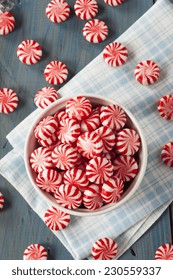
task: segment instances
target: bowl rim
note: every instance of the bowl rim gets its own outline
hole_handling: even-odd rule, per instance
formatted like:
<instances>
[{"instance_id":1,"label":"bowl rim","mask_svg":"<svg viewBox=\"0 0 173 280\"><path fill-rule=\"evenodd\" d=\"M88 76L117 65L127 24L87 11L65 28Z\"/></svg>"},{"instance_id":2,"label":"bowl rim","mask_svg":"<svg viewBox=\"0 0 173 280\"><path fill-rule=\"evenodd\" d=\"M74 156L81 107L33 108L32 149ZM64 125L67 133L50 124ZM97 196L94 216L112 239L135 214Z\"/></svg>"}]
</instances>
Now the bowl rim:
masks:
<instances>
[{"instance_id":1,"label":"bowl rim","mask_svg":"<svg viewBox=\"0 0 173 280\"><path fill-rule=\"evenodd\" d=\"M133 115L128 109L118 102L113 100L113 98L108 98L98 94L86 93L82 93L78 94L71 94L67 96L62 97L56 101L51 104L40 112L40 113L32 123L26 136L25 144L24 149L24 158L25 168L29 179L32 185L37 192L43 199L47 201L48 205L56 207L60 210L69 214L77 216L93 216L97 215L104 214L118 208L130 199L139 187L143 179L146 170L147 164L147 155L148 157L147 148L147 143L145 137L141 128L136 119ZM36 184L32 176L32 170L29 161L30 154L28 153L28 149L30 142L30 138L33 137L33 131L38 122L46 116L50 114L47 113L55 107L63 103L65 104L70 98L76 97L77 96L84 96L87 98L96 99L100 99L104 102L111 104L116 104L122 108L133 123L137 129L139 133L141 141L142 153L142 164L139 171L137 175L138 177L133 187L125 197L122 196L116 203L108 204L102 207L95 210L84 209L78 208L80 209L71 209L65 208L58 204L58 203L51 200L52 196L48 193L45 194Z\"/></svg>"}]
</instances>

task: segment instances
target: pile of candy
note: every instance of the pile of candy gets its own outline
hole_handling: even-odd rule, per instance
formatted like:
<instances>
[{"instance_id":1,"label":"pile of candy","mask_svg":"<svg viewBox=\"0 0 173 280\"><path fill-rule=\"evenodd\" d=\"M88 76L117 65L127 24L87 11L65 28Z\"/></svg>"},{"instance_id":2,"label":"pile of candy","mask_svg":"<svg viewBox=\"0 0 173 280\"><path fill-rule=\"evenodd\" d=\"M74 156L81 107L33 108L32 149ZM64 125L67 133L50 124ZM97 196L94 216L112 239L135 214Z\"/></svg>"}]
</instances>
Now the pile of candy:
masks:
<instances>
[{"instance_id":1,"label":"pile of candy","mask_svg":"<svg viewBox=\"0 0 173 280\"><path fill-rule=\"evenodd\" d=\"M94 210L101 207L105 204L117 202L121 195L127 187L127 182L131 181L138 174L138 153L141 143L139 135L135 130L128 126L128 117L124 111L120 106L115 104L111 105L93 107L89 99L83 96L77 96L68 100L65 106L65 110L58 111L52 116L48 116L39 122L35 128L34 133L39 146L32 153L30 157L31 168L37 173L36 182L39 187L44 191L51 193L55 198L58 204L69 209L75 209L80 207L84 207L90 210Z\"/></svg>"}]
</instances>

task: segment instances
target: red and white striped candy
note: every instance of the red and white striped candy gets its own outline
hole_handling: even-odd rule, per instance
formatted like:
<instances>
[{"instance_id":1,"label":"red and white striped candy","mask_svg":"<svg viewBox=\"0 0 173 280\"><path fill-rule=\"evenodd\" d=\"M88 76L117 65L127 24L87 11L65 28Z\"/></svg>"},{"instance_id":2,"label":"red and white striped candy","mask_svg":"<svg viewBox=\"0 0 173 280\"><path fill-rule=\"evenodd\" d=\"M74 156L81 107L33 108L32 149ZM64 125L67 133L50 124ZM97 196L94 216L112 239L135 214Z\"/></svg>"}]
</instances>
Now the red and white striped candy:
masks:
<instances>
[{"instance_id":1,"label":"red and white striped candy","mask_svg":"<svg viewBox=\"0 0 173 280\"><path fill-rule=\"evenodd\" d=\"M126 47L122 44L118 42L114 42L109 44L104 48L103 53L103 57L106 63L111 66L115 67L120 66L126 63L128 56L128 52Z\"/></svg>"},{"instance_id":2,"label":"red and white striped candy","mask_svg":"<svg viewBox=\"0 0 173 280\"><path fill-rule=\"evenodd\" d=\"M86 175L88 178L90 182L97 184L102 184L108 180L113 174L113 166L111 162L105 158L101 157L97 157L95 158L90 160L86 167Z\"/></svg>"},{"instance_id":3,"label":"red and white striped candy","mask_svg":"<svg viewBox=\"0 0 173 280\"><path fill-rule=\"evenodd\" d=\"M84 26L83 31L83 35L86 40L92 43L99 43L103 41L107 38L108 34L108 27L105 22L99 19L95 19L88 21Z\"/></svg>"},{"instance_id":4,"label":"red and white striped candy","mask_svg":"<svg viewBox=\"0 0 173 280\"><path fill-rule=\"evenodd\" d=\"M56 89L52 87L45 87L41 89L35 94L34 100L34 104L35 103L37 107L44 109L45 108L52 103L58 99L58 97Z\"/></svg>"},{"instance_id":5,"label":"red and white striped candy","mask_svg":"<svg viewBox=\"0 0 173 280\"><path fill-rule=\"evenodd\" d=\"M78 0L75 2L74 9L76 16L83 20L88 20L95 17L98 12L98 5L96 1L94 0Z\"/></svg>"},{"instance_id":6,"label":"red and white striped candy","mask_svg":"<svg viewBox=\"0 0 173 280\"><path fill-rule=\"evenodd\" d=\"M75 166L78 159L78 155L77 150L68 144L60 144L59 146L55 147L55 148L52 152L52 161L56 167L62 170L67 170L72 168Z\"/></svg>"},{"instance_id":7,"label":"red and white striped candy","mask_svg":"<svg viewBox=\"0 0 173 280\"><path fill-rule=\"evenodd\" d=\"M36 149L31 153L30 159L30 163L31 167L34 171L38 173L42 171L44 169L50 169L54 167L53 162L52 164L51 154L51 150L45 147L40 147Z\"/></svg>"},{"instance_id":8,"label":"red and white striped candy","mask_svg":"<svg viewBox=\"0 0 173 280\"><path fill-rule=\"evenodd\" d=\"M82 134L78 137L77 143L77 147L80 154L81 153L83 157L85 157L89 159L94 158L92 157L100 156L103 150L103 143L99 135L94 131L90 132L86 132Z\"/></svg>"},{"instance_id":9,"label":"red and white striped candy","mask_svg":"<svg viewBox=\"0 0 173 280\"><path fill-rule=\"evenodd\" d=\"M112 162L113 162L116 157L116 154L114 150L111 150L111 151L104 153L102 153L102 157L105 157Z\"/></svg>"},{"instance_id":10,"label":"red and white striped candy","mask_svg":"<svg viewBox=\"0 0 173 280\"><path fill-rule=\"evenodd\" d=\"M157 64L154 62L150 60L145 60L147 61L143 61L138 64L135 69L135 77L137 81L143 85L149 85L155 83L158 79L160 75L160 70Z\"/></svg>"},{"instance_id":11,"label":"red and white striped candy","mask_svg":"<svg viewBox=\"0 0 173 280\"><path fill-rule=\"evenodd\" d=\"M100 137L102 139L103 145L103 153L105 153L112 150L115 145L115 135L112 130L113 129L111 129L106 126L103 126L99 128L96 131L96 132Z\"/></svg>"},{"instance_id":12,"label":"red and white striped candy","mask_svg":"<svg viewBox=\"0 0 173 280\"><path fill-rule=\"evenodd\" d=\"M60 61L51 61L46 67L44 71L44 76L46 81L51 84L57 85L62 83L67 79L68 75L68 70L66 65Z\"/></svg>"},{"instance_id":13,"label":"red and white striped candy","mask_svg":"<svg viewBox=\"0 0 173 280\"><path fill-rule=\"evenodd\" d=\"M72 143L76 142L80 134L80 126L78 122L74 119L67 118L63 120L62 120L58 130L57 132L57 136L59 140L63 143Z\"/></svg>"},{"instance_id":14,"label":"red and white striped candy","mask_svg":"<svg viewBox=\"0 0 173 280\"><path fill-rule=\"evenodd\" d=\"M118 130L122 129L125 125L127 120L126 115L123 109L119 106L115 104L111 105L109 105L102 107L101 106L101 110L100 119L103 126L107 126L112 129L114 130Z\"/></svg>"},{"instance_id":15,"label":"red and white striped candy","mask_svg":"<svg viewBox=\"0 0 173 280\"><path fill-rule=\"evenodd\" d=\"M4 205L4 197L2 193L0 191L0 210L3 209Z\"/></svg>"},{"instance_id":16,"label":"red and white striped candy","mask_svg":"<svg viewBox=\"0 0 173 280\"><path fill-rule=\"evenodd\" d=\"M25 64L29 65L38 63L40 60L42 56L42 50L38 42L37 42L33 40L23 40L19 45L17 49L17 55L20 61Z\"/></svg>"},{"instance_id":17,"label":"red and white striped candy","mask_svg":"<svg viewBox=\"0 0 173 280\"><path fill-rule=\"evenodd\" d=\"M159 100L158 105L158 111L161 117L162 117L167 120L172 120L173 118L173 95L166 95L164 96Z\"/></svg>"},{"instance_id":18,"label":"red and white striped candy","mask_svg":"<svg viewBox=\"0 0 173 280\"><path fill-rule=\"evenodd\" d=\"M124 155L120 155L115 159L113 164L114 168L114 172L115 176L119 178L125 182L132 180L137 174L139 170L137 161L131 156Z\"/></svg>"},{"instance_id":19,"label":"red and white striped candy","mask_svg":"<svg viewBox=\"0 0 173 280\"><path fill-rule=\"evenodd\" d=\"M110 260L115 258L117 254L118 250L118 247L116 242L110 238L106 237L105 238L101 238L94 243L92 247L92 252L91 252L94 259L99 260Z\"/></svg>"},{"instance_id":20,"label":"red and white striped candy","mask_svg":"<svg viewBox=\"0 0 173 280\"><path fill-rule=\"evenodd\" d=\"M101 196L104 202L107 203L113 203L117 202L117 201L120 197L123 192L124 188L124 182L120 179L114 176L110 177L102 186L101 192Z\"/></svg>"},{"instance_id":21,"label":"red and white striped candy","mask_svg":"<svg viewBox=\"0 0 173 280\"><path fill-rule=\"evenodd\" d=\"M12 89L8 88L1 88L0 91L0 113L2 113L7 114L12 112L17 108L19 100L18 99L17 95Z\"/></svg>"},{"instance_id":22,"label":"red and white striped candy","mask_svg":"<svg viewBox=\"0 0 173 280\"><path fill-rule=\"evenodd\" d=\"M46 249L40 244L32 244L26 248L23 255L23 259L26 260L47 260L48 255Z\"/></svg>"},{"instance_id":23,"label":"red and white striped candy","mask_svg":"<svg viewBox=\"0 0 173 280\"><path fill-rule=\"evenodd\" d=\"M47 140L47 138L49 138L55 133L58 128L58 124L54 117L52 116L48 116L46 117L41 121L39 123L36 127L34 131L35 137L40 140Z\"/></svg>"},{"instance_id":24,"label":"red and white striped candy","mask_svg":"<svg viewBox=\"0 0 173 280\"><path fill-rule=\"evenodd\" d=\"M155 253L155 260L173 260L173 245L171 244L166 244L168 243L164 244L159 247L158 248Z\"/></svg>"},{"instance_id":25,"label":"red and white striped candy","mask_svg":"<svg viewBox=\"0 0 173 280\"><path fill-rule=\"evenodd\" d=\"M86 208L92 210L98 209L98 208L102 207L103 203L102 196L101 198L100 191L100 186L93 184L92 184L84 191L83 196L83 203Z\"/></svg>"},{"instance_id":26,"label":"red and white striped candy","mask_svg":"<svg viewBox=\"0 0 173 280\"><path fill-rule=\"evenodd\" d=\"M57 187L61 185L63 181L63 178L61 174L55 170L53 169L44 169L44 170L40 172L36 178L36 183L39 187L41 189L47 192L51 193L55 193Z\"/></svg>"},{"instance_id":27,"label":"red and white striped candy","mask_svg":"<svg viewBox=\"0 0 173 280\"><path fill-rule=\"evenodd\" d=\"M60 111L56 112L54 116L58 123L61 124L61 122L67 118L69 118L67 113L64 111Z\"/></svg>"},{"instance_id":28,"label":"red and white striped candy","mask_svg":"<svg viewBox=\"0 0 173 280\"><path fill-rule=\"evenodd\" d=\"M69 118L73 118L78 120L80 121L88 117L91 112L92 108L91 102L85 97L83 96L75 96L77 97L70 98L66 104L66 113L68 114Z\"/></svg>"},{"instance_id":29,"label":"red and white striped candy","mask_svg":"<svg viewBox=\"0 0 173 280\"><path fill-rule=\"evenodd\" d=\"M97 109L94 109L90 114L89 116L82 120L81 125L81 132L90 132L95 130L99 127L100 123L100 118L99 113Z\"/></svg>"},{"instance_id":30,"label":"red and white striped candy","mask_svg":"<svg viewBox=\"0 0 173 280\"><path fill-rule=\"evenodd\" d=\"M64 21L68 19L70 15L70 8L66 1L62 0L53 0L47 5L46 10L46 14L49 20L55 23L59 23Z\"/></svg>"},{"instance_id":31,"label":"red and white striped candy","mask_svg":"<svg viewBox=\"0 0 173 280\"><path fill-rule=\"evenodd\" d=\"M10 12L0 12L0 35L6 35L14 30L15 24L15 20L13 16Z\"/></svg>"},{"instance_id":32,"label":"red and white striped candy","mask_svg":"<svg viewBox=\"0 0 173 280\"><path fill-rule=\"evenodd\" d=\"M170 143L165 144L162 149L161 154L162 161L169 167L173 167L173 142L168 142Z\"/></svg>"},{"instance_id":33,"label":"red and white striped candy","mask_svg":"<svg viewBox=\"0 0 173 280\"><path fill-rule=\"evenodd\" d=\"M57 188L55 195L54 195L57 202L58 203L62 206L69 209L74 209L79 208L82 203L82 193L76 186L70 185L66 185L62 184L61 186Z\"/></svg>"},{"instance_id":34,"label":"red and white striped candy","mask_svg":"<svg viewBox=\"0 0 173 280\"><path fill-rule=\"evenodd\" d=\"M56 135L54 134L50 135L52 136L46 138L46 140L38 139L38 143L42 146L45 147L49 147L49 148L56 144L57 144L58 140Z\"/></svg>"},{"instance_id":35,"label":"red and white striped candy","mask_svg":"<svg viewBox=\"0 0 173 280\"><path fill-rule=\"evenodd\" d=\"M104 0L105 3L111 6L117 6L123 3L125 1L123 0Z\"/></svg>"},{"instance_id":36,"label":"red and white striped candy","mask_svg":"<svg viewBox=\"0 0 173 280\"><path fill-rule=\"evenodd\" d=\"M87 189L89 182L88 178L86 176L85 171L82 170L78 168L73 168L71 169L66 171L66 173L64 175L64 184L67 185L72 185L78 187L81 191L85 191Z\"/></svg>"},{"instance_id":37,"label":"red and white striped candy","mask_svg":"<svg viewBox=\"0 0 173 280\"><path fill-rule=\"evenodd\" d=\"M46 211L44 215L44 221L47 226L49 229L57 231L57 230L61 230L67 227L70 221L70 215L64 212L57 209L57 208L53 206L46 210Z\"/></svg>"},{"instance_id":38,"label":"red and white striped candy","mask_svg":"<svg viewBox=\"0 0 173 280\"><path fill-rule=\"evenodd\" d=\"M128 129L124 129L119 132L116 137L116 149L117 153L123 154L126 155L133 155L139 150L141 141L140 140L139 134L134 130L130 128L126 128Z\"/></svg>"}]
</instances>

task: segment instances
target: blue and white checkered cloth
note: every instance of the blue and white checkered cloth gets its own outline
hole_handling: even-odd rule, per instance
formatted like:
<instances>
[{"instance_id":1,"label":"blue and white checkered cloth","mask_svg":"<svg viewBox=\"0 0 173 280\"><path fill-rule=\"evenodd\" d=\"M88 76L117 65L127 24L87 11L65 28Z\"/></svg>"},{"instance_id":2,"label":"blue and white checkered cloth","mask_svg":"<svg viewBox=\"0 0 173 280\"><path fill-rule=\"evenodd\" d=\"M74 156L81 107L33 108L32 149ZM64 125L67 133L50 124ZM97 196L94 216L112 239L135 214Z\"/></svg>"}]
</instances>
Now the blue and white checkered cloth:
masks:
<instances>
[{"instance_id":1,"label":"blue and white checkered cloth","mask_svg":"<svg viewBox=\"0 0 173 280\"><path fill-rule=\"evenodd\" d=\"M160 98L172 91L173 71L173 53L172 49L173 35L172 22L173 24L173 5L167 0L158 0L156 4L122 35L117 40L125 45L129 52L129 57L126 64L116 69L108 66L104 61L101 54L97 57L64 86L59 91L62 96L69 96L73 94L92 93L96 93L111 98L127 107L135 116L143 130L148 146L148 164L145 176L139 189L135 195L127 202L119 208L114 210L107 214L91 217L72 217L71 222L67 228L60 232L55 232L55 235L59 238L75 259L90 258L91 247L95 240L101 237L108 236L116 240L119 247L119 256L133 244L156 220L163 212L173 199L173 174L172 169L163 164L160 158L161 149L164 144L172 140L173 135L172 130L172 123L161 118L157 111L157 103ZM23 196L36 213L43 219L44 213L49 206L38 194L31 185L27 176L25 169L23 157L23 152L26 135L31 123L40 112L40 109L37 109L12 131L7 137L13 148L0 162L0 172ZM160 78L158 82L149 86L143 86L136 81L134 77L134 70L136 65L141 61L148 59L154 60L159 66L161 70Z\"/></svg>"}]
</instances>

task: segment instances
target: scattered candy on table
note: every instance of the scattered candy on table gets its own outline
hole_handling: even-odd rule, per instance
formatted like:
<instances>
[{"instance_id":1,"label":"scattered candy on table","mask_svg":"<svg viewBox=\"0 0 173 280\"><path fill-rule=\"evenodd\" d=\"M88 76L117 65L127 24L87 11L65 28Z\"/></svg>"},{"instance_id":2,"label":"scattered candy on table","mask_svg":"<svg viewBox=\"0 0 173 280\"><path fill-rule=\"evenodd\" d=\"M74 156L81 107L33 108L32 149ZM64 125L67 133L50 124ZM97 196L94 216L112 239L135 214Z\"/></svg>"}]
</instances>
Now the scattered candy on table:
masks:
<instances>
[{"instance_id":1,"label":"scattered candy on table","mask_svg":"<svg viewBox=\"0 0 173 280\"><path fill-rule=\"evenodd\" d=\"M63 83L67 78L68 76L68 70L66 65L60 61L51 61L46 67L44 71L44 76L46 81L51 84L56 85Z\"/></svg>"},{"instance_id":2,"label":"scattered candy on table","mask_svg":"<svg viewBox=\"0 0 173 280\"><path fill-rule=\"evenodd\" d=\"M160 70L158 66L155 62L150 60L145 60L147 61L143 61L138 64L135 69L135 77L137 81L143 85L147 86L148 85L155 83L159 78L160 74Z\"/></svg>"},{"instance_id":3,"label":"scattered candy on table","mask_svg":"<svg viewBox=\"0 0 173 280\"><path fill-rule=\"evenodd\" d=\"M20 61L25 64L30 65L35 64L39 62L42 56L42 50L38 42L37 42L33 40L23 40L19 45L17 49L17 55Z\"/></svg>"},{"instance_id":4,"label":"scattered candy on table","mask_svg":"<svg viewBox=\"0 0 173 280\"><path fill-rule=\"evenodd\" d=\"M155 255L155 260L173 260L173 245L171 244L167 244L167 243L162 245L156 250Z\"/></svg>"},{"instance_id":5,"label":"scattered candy on table","mask_svg":"<svg viewBox=\"0 0 173 280\"><path fill-rule=\"evenodd\" d=\"M46 10L46 15L49 20L55 23L60 23L68 19L70 15L70 8L66 1L62 0L53 0L47 5Z\"/></svg>"},{"instance_id":6,"label":"scattered candy on table","mask_svg":"<svg viewBox=\"0 0 173 280\"><path fill-rule=\"evenodd\" d=\"M161 117L167 120L172 120L173 118L173 95L165 95L159 100L158 105L158 111Z\"/></svg>"},{"instance_id":7,"label":"scattered candy on table","mask_svg":"<svg viewBox=\"0 0 173 280\"><path fill-rule=\"evenodd\" d=\"M10 12L1 12L0 10L0 35L6 35L13 31L15 27L15 20L13 16Z\"/></svg>"},{"instance_id":8,"label":"scattered candy on table","mask_svg":"<svg viewBox=\"0 0 173 280\"><path fill-rule=\"evenodd\" d=\"M13 92L15 91L9 88L1 88L0 91L0 113L8 114L14 111L17 107L19 102L16 92Z\"/></svg>"},{"instance_id":9,"label":"scattered candy on table","mask_svg":"<svg viewBox=\"0 0 173 280\"><path fill-rule=\"evenodd\" d=\"M34 98L34 102L36 106L43 109L47 107L49 105L54 102L58 99L58 95L56 89L52 87L46 87L42 88L36 93Z\"/></svg>"},{"instance_id":10,"label":"scattered candy on table","mask_svg":"<svg viewBox=\"0 0 173 280\"><path fill-rule=\"evenodd\" d=\"M173 142L168 142L170 143L165 144L162 149L161 154L162 161L169 167L173 167Z\"/></svg>"},{"instance_id":11,"label":"scattered candy on table","mask_svg":"<svg viewBox=\"0 0 173 280\"><path fill-rule=\"evenodd\" d=\"M96 1L94 0L78 0L75 2L74 9L76 16L83 20L88 20L95 17L98 12L98 5Z\"/></svg>"},{"instance_id":12,"label":"scattered candy on table","mask_svg":"<svg viewBox=\"0 0 173 280\"><path fill-rule=\"evenodd\" d=\"M103 57L106 63L110 66L117 67L122 65L126 63L128 56L128 52L126 47L122 44L118 42L114 42L109 44L104 48L103 53Z\"/></svg>"},{"instance_id":13,"label":"scattered candy on table","mask_svg":"<svg viewBox=\"0 0 173 280\"><path fill-rule=\"evenodd\" d=\"M40 244L32 244L28 246L25 250L23 255L23 259L26 260L47 260L48 255L46 249Z\"/></svg>"},{"instance_id":14,"label":"scattered candy on table","mask_svg":"<svg viewBox=\"0 0 173 280\"><path fill-rule=\"evenodd\" d=\"M65 229L68 225L70 221L70 215L57 209L57 208L53 206L46 210L46 211L44 215L44 221L48 228L55 231L61 230Z\"/></svg>"},{"instance_id":15,"label":"scattered candy on table","mask_svg":"<svg viewBox=\"0 0 173 280\"><path fill-rule=\"evenodd\" d=\"M108 27L105 22L99 19L94 19L89 21L84 25L83 30L83 35L86 40L92 43L99 43L103 41L107 38L108 34Z\"/></svg>"},{"instance_id":16,"label":"scattered candy on table","mask_svg":"<svg viewBox=\"0 0 173 280\"><path fill-rule=\"evenodd\" d=\"M93 258L96 260L111 260L115 258L118 252L118 246L116 242L113 239L106 237L102 238L101 238L94 243L92 247L91 253Z\"/></svg>"},{"instance_id":17,"label":"scattered candy on table","mask_svg":"<svg viewBox=\"0 0 173 280\"><path fill-rule=\"evenodd\" d=\"M4 197L2 193L0 191L0 210L2 210L4 206Z\"/></svg>"}]
</instances>

